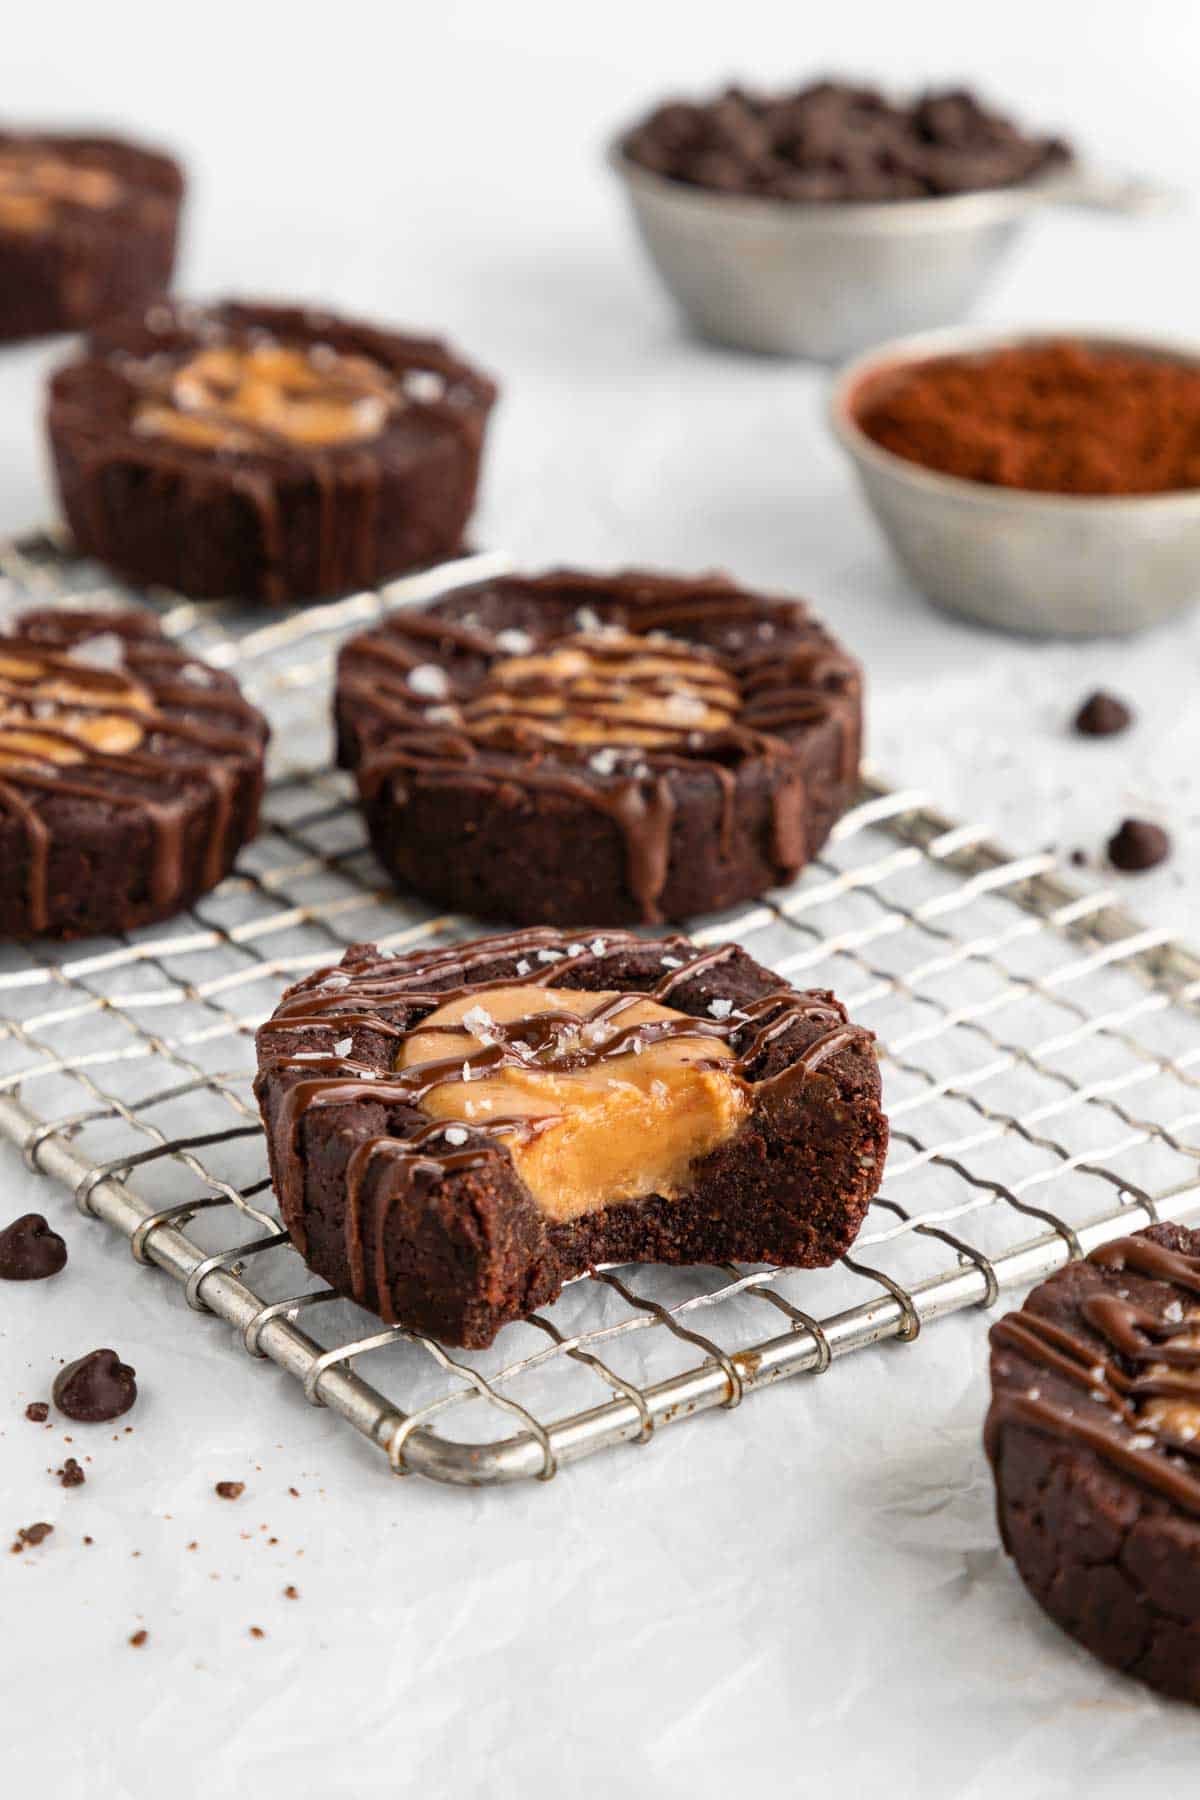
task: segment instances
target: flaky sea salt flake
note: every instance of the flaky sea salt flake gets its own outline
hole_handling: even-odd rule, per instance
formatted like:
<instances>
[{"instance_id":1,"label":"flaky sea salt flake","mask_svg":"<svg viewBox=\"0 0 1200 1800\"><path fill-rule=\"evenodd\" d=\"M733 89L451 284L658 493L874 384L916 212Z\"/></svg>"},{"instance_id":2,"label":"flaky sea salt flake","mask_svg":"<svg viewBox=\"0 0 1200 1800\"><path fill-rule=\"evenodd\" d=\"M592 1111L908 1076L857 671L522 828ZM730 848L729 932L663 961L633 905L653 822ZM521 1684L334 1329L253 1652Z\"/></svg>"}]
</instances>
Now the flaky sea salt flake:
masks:
<instances>
[{"instance_id":1,"label":"flaky sea salt flake","mask_svg":"<svg viewBox=\"0 0 1200 1800\"><path fill-rule=\"evenodd\" d=\"M436 664L427 663L416 665L407 673L407 684L413 692L425 697L437 699L445 698L449 691L449 682L446 672Z\"/></svg>"}]
</instances>

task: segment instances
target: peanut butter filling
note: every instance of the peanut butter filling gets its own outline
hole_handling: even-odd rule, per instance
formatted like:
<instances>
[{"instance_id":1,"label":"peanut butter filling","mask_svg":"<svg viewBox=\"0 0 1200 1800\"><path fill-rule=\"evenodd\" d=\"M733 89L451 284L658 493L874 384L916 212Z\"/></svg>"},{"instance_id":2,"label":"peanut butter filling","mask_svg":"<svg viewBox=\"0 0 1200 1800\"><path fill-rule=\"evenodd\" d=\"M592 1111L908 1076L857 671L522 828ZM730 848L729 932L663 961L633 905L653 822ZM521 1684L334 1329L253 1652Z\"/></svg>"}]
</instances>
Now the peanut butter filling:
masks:
<instances>
[{"instance_id":1,"label":"peanut butter filling","mask_svg":"<svg viewBox=\"0 0 1200 1800\"><path fill-rule=\"evenodd\" d=\"M551 742L656 747L668 746L695 733L710 734L732 725L740 708L740 695L732 676L715 661L684 647L632 634L614 633L572 636L544 652L508 658L495 664L464 714L474 733L502 738L517 729Z\"/></svg>"},{"instance_id":2,"label":"peanut butter filling","mask_svg":"<svg viewBox=\"0 0 1200 1800\"><path fill-rule=\"evenodd\" d=\"M150 715L155 709L150 695L137 683L121 675L97 672L82 664L77 675L64 666L65 656L44 662L27 655L0 651L0 769L50 763L64 767L85 761L90 750L116 756L134 751L145 737L143 726L129 712Z\"/></svg>"},{"instance_id":3,"label":"peanut butter filling","mask_svg":"<svg viewBox=\"0 0 1200 1800\"><path fill-rule=\"evenodd\" d=\"M78 163L30 147L12 146L0 150L0 228L33 233L46 227L63 204L99 211L113 207L121 196L122 184L109 170Z\"/></svg>"},{"instance_id":4,"label":"peanut butter filling","mask_svg":"<svg viewBox=\"0 0 1200 1800\"><path fill-rule=\"evenodd\" d=\"M213 346L190 357L175 370L166 385L153 382L132 416L135 431L202 448L250 450L278 441L315 448L365 441L378 435L395 409L404 403L402 394L386 371L367 357L340 354L322 345L308 350L276 344Z\"/></svg>"},{"instance_id":5,"label":"peanut butter filling","mask_svg":"<svg viewBox=\"0 0 1200 1800\"><path fill-rule=\"evenodd\" d=\"M687 1190L692 1164L732 1136L750 1109L748 1088L734 1070L734 1052L722 1038L703 1035L689 1016L641 996L516 986L461 997L436 1011L403 1041L397 1068L428 1068L434 1081L419 1103L432 1118L487 1129L509 1148L518 1173L547 1219L568 1221L619 1203L658 1195L671 1200Z\"/></svg>"},{"instance_id":6,"label":"peanut butter filling","mask_svg":"<svg viewBox=\"0 0 1200 1800\"><path fill-rule=\"evenodd\" d=\"M1200 1435L1200 1372L1195 1379L1196 1400L1173 1397L1157 1397L1147 1400L1139 1410L1139 1418L1152 1430L1186 1441L1191 1441ZM1170 1340L1172 1348L1200 1349L1200 1309L1192 1308L1184 1316L1188 1322L1194 1321L1196 1328L1176 1333ZM1144 1372L1148 1378L1179 1376L1181 1370L1166 1363L1156 1363L1147 1366Z\"/></svg>"}]
</instances>

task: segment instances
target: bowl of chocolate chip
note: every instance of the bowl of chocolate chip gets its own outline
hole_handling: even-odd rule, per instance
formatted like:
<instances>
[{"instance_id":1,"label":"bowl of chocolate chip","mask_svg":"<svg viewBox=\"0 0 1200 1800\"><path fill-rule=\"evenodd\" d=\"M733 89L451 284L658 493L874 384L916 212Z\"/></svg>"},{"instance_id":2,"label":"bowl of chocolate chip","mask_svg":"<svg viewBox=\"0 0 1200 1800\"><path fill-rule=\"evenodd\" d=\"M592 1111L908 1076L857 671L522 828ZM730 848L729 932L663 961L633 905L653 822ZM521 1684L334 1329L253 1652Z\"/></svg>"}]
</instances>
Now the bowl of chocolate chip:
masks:
<instances>
[{"instance_id":1,"label":"bowl of chocolate chip","mask_svg":"<svg viewBox=\"0 0 1200 1800\"><path fill-rule=\"evenodd\" d=\"M953 323L965 315L1027 218L1048 201L1068 201L1120 212L1144 211L1167 197L1149 184L1087 170L1060 138L1028 132L963 89L937 91L895 102L874 89L828 79L778 96L733 87L708 102L668 101L616 138L609 161L623 183L648 258L691 327L704 337L745 349L830 361L897 334Z\"/></svg>"},{"instance_id":2,"label":"bowl of chocolate chip","mask_svg":"<svg viewBox=\"0 0 1200 1800\"><path fill-rule=\"evenodd\" d=\"M884 346L852 363L835 382L829 413L833 431L850 457L869 505L903 569L934 603L976 621L1032 635L1085 636L1132 632L1168 618L1200 599L1200 348L1108 332L1022 333L961 329L924 334Z\"/></svg>"}]
</instances>

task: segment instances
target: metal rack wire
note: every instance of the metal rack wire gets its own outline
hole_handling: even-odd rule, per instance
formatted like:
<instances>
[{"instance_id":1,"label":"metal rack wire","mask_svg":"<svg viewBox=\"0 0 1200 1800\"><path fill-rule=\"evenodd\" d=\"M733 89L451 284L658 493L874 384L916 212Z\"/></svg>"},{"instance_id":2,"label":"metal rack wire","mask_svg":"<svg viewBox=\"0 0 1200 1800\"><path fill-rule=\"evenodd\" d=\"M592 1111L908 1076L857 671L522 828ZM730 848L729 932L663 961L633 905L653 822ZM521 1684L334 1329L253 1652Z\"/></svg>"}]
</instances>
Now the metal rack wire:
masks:
<instances>
[{"instance_id":1,"label":"metal rack wire","mask_svg":"<svg viewBox=\"0 0 1200 1800\"><path fill-rule=\"evenodd\" d=\"M700 941L736 939L791 980L833 987L880 1039L894 1143L885 1181L852 1254L822 1273L759 1268L599 1270L571 1286L554 1308L506 1330L489 1352L452 1354L425 1336L379 1322L311 1277L279 1228L252 1096L253 1032L287 982L365 938L396 948L469 936L472 925L392 894L367 849L348 785L323 755L331 658L341 637L387 611L503 565L482 555L366 593L262 622L226 605L126 593L45 536L0 546L0 600L5 606L113 599L154 604L170 636L237 674L276 725L276 758L262 834L220 889L170 923L95 944L6 948L0 962L0 1128L34 1168L69 1188L81 1210L124 1234L136 1259L181 1284L189 1307L227 1319L250 1354L271 1359L380 1448L394 1470L469 1486L541 1476L597 1449L650 1435L888 1338L910 1342L927 1323L1039 1277L1115 1234L1200 1212L1200 958L1133 920L1104 891L1082 895L1059 878L1052 853L1015 858L872 775L822 857L794 887L696 928ZM315 755L306 767L290 756L297 742Z\"/></svg>"}]
</instances>

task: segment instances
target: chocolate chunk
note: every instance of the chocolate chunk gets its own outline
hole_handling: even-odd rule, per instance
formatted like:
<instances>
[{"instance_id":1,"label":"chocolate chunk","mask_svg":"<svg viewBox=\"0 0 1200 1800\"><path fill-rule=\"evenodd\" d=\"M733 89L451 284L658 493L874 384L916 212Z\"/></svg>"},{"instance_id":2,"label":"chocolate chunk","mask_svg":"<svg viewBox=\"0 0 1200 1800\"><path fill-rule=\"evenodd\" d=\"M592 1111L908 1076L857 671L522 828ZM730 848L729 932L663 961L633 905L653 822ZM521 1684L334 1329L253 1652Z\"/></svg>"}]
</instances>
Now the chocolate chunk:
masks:
<instances>
[{"instance_id":1,"label":"chocolate chunk","mask_svg":"<svg viewBox=\"0 0 1200 1800\"><path fill-rule=\"evenodd\" d=\"M1111 736L1126 731L1132 723L1134 715L1131 708L1117 697L1103 690L1096 690L1082 704L1074 717L1073 728L1077 734L1084 736Z\"/></svg>"},{"instance_id":2,"label":"chocolate chunk","mask_svg":"<svg viewBox=\"0 0 1200 1800\"><path fill-rule=\"evenodd\" d=\"M1171 844L1169 836L1163 828L1152 822L1135 819L1125 819L1118 830L1110 839L1107 846L1108 857L1112 865L1123 872L1141 872L1161 864L1170 854Z\"/></svg>"},{"instance_id":3,"label":"chocolate chunk","mask_svg":"<svg viewBox=\"0 0 1200 1800\"><path fill-rule=\"evenodd\" d=\"M73 1488L83 1485L86 1480L85 1472L75 1458L69 1457L62 1468L56 1471L58 1477L63 1488Z\"/></svg>"},{"instance_id":4,"label":"chocolate chunk","mask_svg":"<svg viewBox=\"0 0 1200 1800\"><path fill-rule=\"evenodd\" d=\"M49 1407L47 1402L31 1402L25 1410L25 1418L31 1422L42 1423L47 1421L49 1414Z\"/></svg>"},{"instance_id":5,"label":"chocolate chunk","mask_svg":"<svg viewBox=\"0 0 1200 1800\"><path fill-rule=\"evenodd\" d=\"M245 1491L245 1484L239 1481L226 1480L215 1483L215 1492L221 1498L232 1501L239 1499Z\"/></svg>"},{"instance_id":6,"label":"chocolate chunk","mask_svg":"<svg viewBox=\"0 0 1200 1800\"><path fill-rule=\"evenodd\" d=\"M45 1218L41 1214L31 1213L19 1217L0 1233L0 1279L16 1281L42 1280L52 1276L63 1270L68 1258L67 1247L63 1238L51 1230Z\"/></svg>"},{"instance_id":7,"label":"chocolate chunk","mask_svg":"<svg viewBox=\"0 0 1200 1800\"><path fill-rule=\"evenodd\" d=\"M874 90L843 81L823 80L792 92L761 96L734 87L704 103L667 101L626 135L621 149L628 158L662 177L702 188L804 202L871 202L908 199L1019 184L1070 161L1071 150L1058 139L1025 135L1012 121L987 109L971 91L948 89L896 103Z\"/></svg>"},{"instance_id":8,"label":"chocolate chunk","mask_svg":"<svg viewBox=\"0 0 1200 1800\"><path fill-rule=\"evenodd\" d=\"M134 1369L122 1362L111 1348L101 1348L67 1365L56 1378L53 1389L54 1404L72 1420L88 1423L106 1422L116 1418L131 1408L138 1396Z\"/></svg>"}]
</instances>

